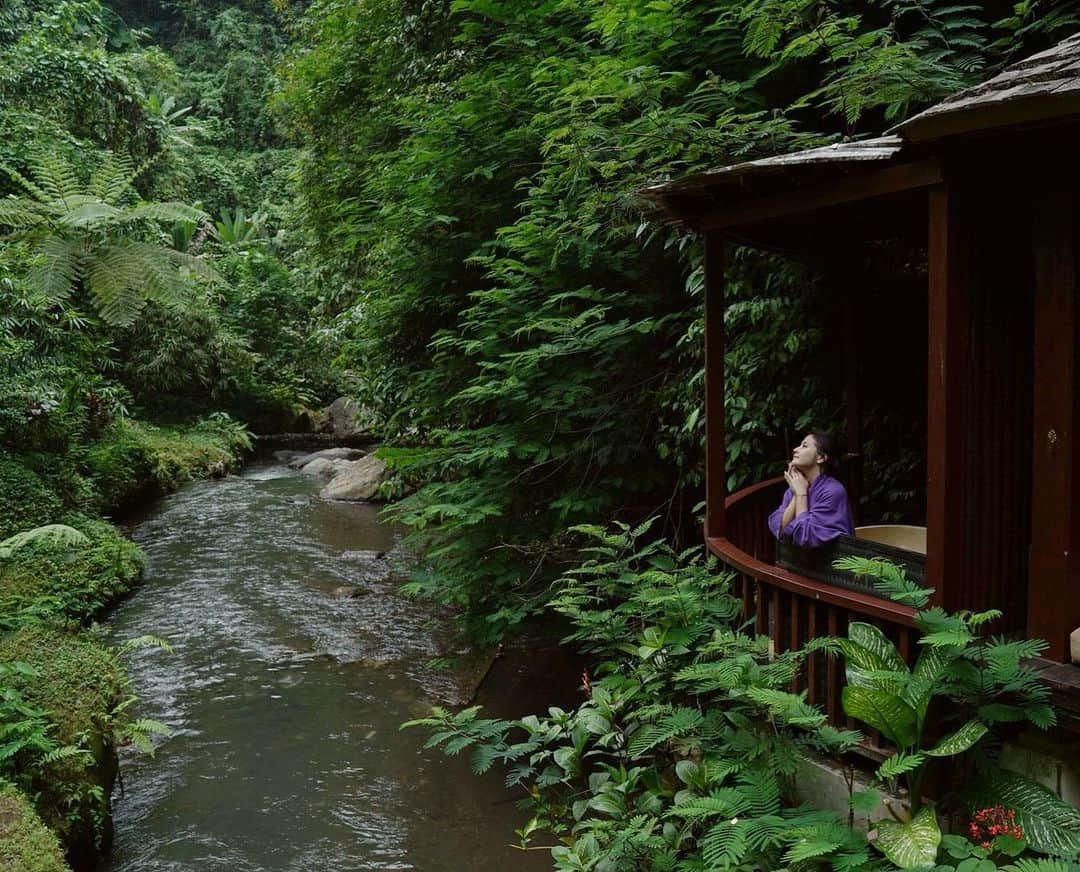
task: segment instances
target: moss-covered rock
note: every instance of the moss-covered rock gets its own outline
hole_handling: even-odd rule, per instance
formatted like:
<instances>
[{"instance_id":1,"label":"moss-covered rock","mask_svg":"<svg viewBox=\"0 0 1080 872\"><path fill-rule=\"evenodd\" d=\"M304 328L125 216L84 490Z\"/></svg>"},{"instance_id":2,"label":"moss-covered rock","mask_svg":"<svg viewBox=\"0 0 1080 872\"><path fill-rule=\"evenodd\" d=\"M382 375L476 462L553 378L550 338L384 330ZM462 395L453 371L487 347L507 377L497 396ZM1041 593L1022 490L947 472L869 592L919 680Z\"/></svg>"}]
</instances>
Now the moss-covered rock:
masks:
<instances>
[{"instance_id":1,"label":"moss-covered rock","mask_svg":"<svg viewBox=\"0 0 1080 872\"><path fill-rule=\"evenodd\" d=\"M46 485L42 479L15 458L0 451L0 541L23 531L57 521L63 510L60 498Z\"/></svg>"},{"instance_id":2,"label":"moss-covered rock","mask_svg":"<svg viewBox=\"0 0 1080 872\"><path fill-rule=\"evenodd\" d=\"M29 800L11 784L0 784L0 872L66 872L70 869L65 862L59 843L54 833L48 829L36 813Z\"/></svg>"},{"instance_id":3,"label":"moss-covered rock","mask_svg":"<svg viewBox=\"0 0 1080 872\"><path fill-rule=\"evenodd\" d=\"M7 680L29 706L44 711L52 727L51 733L60 745L82 745L90 754L62 758L29 774L28 792L34 796L38 815L58 836L75 868L92 868L96 858L111 845L112 829L110 797L117 771L117 758L113 740L114 712L125 696L127 681L116 655L89 632L75 632L36 624L0 637L0 663L23 662L33 667L35 675L11 674Z\"/></svg>"},{"instance_id":4,"label":"moss-covered rock","mask_svg":"<svg viewBox=\"0 0 1080 872\"><path fill-rule=\"evenodd\" d=\"M204 477L224 474L237 464L244 447L227 429L197 428L185 430L162 428L129 420L119 420L103 432L99 441L90 446L86 453L86 473L100 494L100 508L105 511L121 508L135 501L172 491L185 482Z\"/></svg>"},{"instance_id":5,"label":"moss-covered rock","mask_svg":"<svg viewBox=\"0 0 1080 872\"><path fill-rule=\"evenodd\" d=\"M136 585L143 563L143 557L138 547L107 522L75 513L60 516L62 521L89 537L89 545L75 549L54 548L45 543L21 548L6 557L0 557L0 613L10 617L28 609L85 623Z\"/></svg>"}]
</instances>

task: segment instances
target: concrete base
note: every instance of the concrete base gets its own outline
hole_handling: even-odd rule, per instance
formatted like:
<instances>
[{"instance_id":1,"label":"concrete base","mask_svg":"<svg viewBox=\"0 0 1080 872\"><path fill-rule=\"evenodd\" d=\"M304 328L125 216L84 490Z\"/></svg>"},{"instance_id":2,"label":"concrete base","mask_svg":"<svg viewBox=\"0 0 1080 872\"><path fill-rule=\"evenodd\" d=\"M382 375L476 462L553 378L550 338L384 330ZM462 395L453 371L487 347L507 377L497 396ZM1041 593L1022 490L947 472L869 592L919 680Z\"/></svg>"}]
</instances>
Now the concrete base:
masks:
<instances>
[{"instance_id":1,"label":"concrete base","mask_svg":"<svg viewBox=\"0 0 1080 872\"><path fill-rule=\"evenodd\" d=\"M1002 749L1001 762L1003 768L1025 775L1046 787L1073 807L1080 808L1080 738L1061 738L1056 741L1038 733L1030 733L1006 743Z\"/></svg>"},{"instance_id":2,"label":"concrete base","mask_svg":"<svg viewBox=\"0 0 1080 872\"><path fill-rule=\"evenodd\" d=\"M797 802L811 803L817 807L835 811L846 820L851 813L849 799L852 793L871 788L871 782L866 774L829 758L816 755L807 755L800 763L795 785L794 798ZM855 814L852 820L854 826L864 832L868 831L876 820L892 817L886 803L898 812L907 806L906 793L890 794L882 791L882 801L871 814Z\"/></svg>"}]
</instances>

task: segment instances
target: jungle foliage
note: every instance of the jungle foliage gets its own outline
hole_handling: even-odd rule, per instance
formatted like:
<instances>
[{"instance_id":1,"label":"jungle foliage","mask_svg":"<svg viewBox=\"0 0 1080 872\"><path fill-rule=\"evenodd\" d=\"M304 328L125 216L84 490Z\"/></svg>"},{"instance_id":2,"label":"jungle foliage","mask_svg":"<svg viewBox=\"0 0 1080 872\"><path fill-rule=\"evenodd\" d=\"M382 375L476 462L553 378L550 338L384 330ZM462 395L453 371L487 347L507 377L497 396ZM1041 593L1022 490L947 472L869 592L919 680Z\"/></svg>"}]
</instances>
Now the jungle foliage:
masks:
<instances>
[{"instance_id":1,"label":"jungle foliage","mask_svg":"<svg viewBox=\"0 0 1080 872\"><path fill-rule=\"evenodd\" d=\"M318 294L292 261L301 241L289 241L285 175L290 153L275 134L266 105L275 59L284 41L283 21L270 6L177 4L158 10L188 42L159 45L130 10L95 0L2 0L0 17L0 779L25 793L72 858L87 866L109 839L109 801L119 744L143 744L159 725L135 719L119 653L89 625L137 582L142 564L138 548L102 517L196 477L225 474L252 445L247 425L285 430L305 408L336 396L336 376L311 328L319 307ZM60 865L55 849L29 824L5 829L0 857L35 855L41 869ZM215 79L220 53L228 53L232 67ZM250 91L256 71L265 87Z\"/></svg>"},{"instance_id":2,"label":"jungle foliage","mask_svg":"<svg viewBox=\"0 0 1080 872\"><path fill-rule=\"evenodd\" d=\"M717 3L598 0L519 3L496 0L315 0L298 21L277 104L304 151L301 159L300 214L313 236L312 254L349 296L336 328L367 403L382 411L398 444L384 454L418 490L395 505L432 567L416 576L413 589L470 608L478 635L493 637L541 603L545 587L577 558L576 524L661 513L668 535L690 532L701 478L701 250L695 241L656 221L638 192L647 183L738 160L874 132L1076 29L1080 8L1075 2L959 4L946 0L757 0ZM741 251L729 266L728 457L732 487L763 476L809 423L836 419L829 392L816 372L824 281L806 269ZM900 493L893 471L882 486Z\"/></svg>"},{"instance_id":3,"label":"jungle foliage","mask_svg":"<svg viewBox=\"0 0 1080 872\"><path fill-rule=\"evenodd\" d=\"M454 713L440 708L406 726L427 728L429 745L453 756L469 750L477 774L499 765L532 818L518 833L524 846L550 845L555 868L561 872L663 870L835 870L853 872L890 869L1075 872L1080 851L1080 814L1045 788L997 766L994 728L1026 720L1045 729L1054 719L1045 688L1021 659L1040 649L1038 642L977 639L971 629L994 619L994 615L947 614L938 607L919 611L920 655L912 671L877 627L852 621L847 639L822 639L806 649L773 655L770 640L741 625L741 598L732 594L729 576L702 562L699 548L680 554L649 536L648 522L638 527L578 528L588 542L583 563L560 580L550 607L567 618L573 630L566 640L582 647L596 664L583 678L583 701L575 708L509 720L483 718L478 706ZM883 733L900 748L878 767L874 786L849 792L849 817L816 807L807 753L842 755L863 739L859 732L830 727L824 713L791 687L813 651L841 654L848 669L843 707L858 722ZM1004 800L1022 824L1023 838L999 839L991 852L958 835L942 837L938 805L921 803L920 785L927 761L946 758L981 775L966 791L942 795L939 809L965 819L977 808ZM890 807L887 791L906 775L912 790L907 808ZM934 723L945 732L933 743L923 743L927 709L935 699ZM1031 857L1030 848L1057 858Z\"/></svg>"}]
</instances>

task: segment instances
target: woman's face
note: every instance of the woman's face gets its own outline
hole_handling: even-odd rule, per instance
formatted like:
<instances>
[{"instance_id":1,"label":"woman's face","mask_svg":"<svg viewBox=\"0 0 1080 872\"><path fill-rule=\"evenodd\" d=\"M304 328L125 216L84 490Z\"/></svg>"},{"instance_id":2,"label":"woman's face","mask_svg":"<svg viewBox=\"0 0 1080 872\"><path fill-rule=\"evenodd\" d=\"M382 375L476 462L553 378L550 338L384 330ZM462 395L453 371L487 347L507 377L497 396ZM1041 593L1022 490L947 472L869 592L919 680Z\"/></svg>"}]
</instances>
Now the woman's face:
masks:
<instances>
[{"instance_id":1,"label":"woman's face","mask_svg":"<svg viewBox=\"0 0 1080 872\"><path fill-rule=\"evenodd\" d=\"M813 468L817 463L820 456L815 442L812 436L807 435L800 444L794 449L792 459L795 466L801 469L805 470Z\"/></svg>"}]
</instances>

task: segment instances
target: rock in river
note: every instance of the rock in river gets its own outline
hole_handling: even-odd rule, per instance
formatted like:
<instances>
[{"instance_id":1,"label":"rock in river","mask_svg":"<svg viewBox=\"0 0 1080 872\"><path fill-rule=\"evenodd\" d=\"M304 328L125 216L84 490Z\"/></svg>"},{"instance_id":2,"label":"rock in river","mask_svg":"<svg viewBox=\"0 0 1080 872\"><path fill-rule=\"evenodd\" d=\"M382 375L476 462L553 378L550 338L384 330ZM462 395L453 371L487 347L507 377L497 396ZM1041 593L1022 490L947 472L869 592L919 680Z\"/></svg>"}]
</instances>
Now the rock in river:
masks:
<instances>
[{"instance_id":1,"label":"rock in river","mask_svg":"<svg viewBox=\"0 0 1080 872\"><path fill-rule=\"evenodd\" d=\"M329 479L334 477L348 461L330 459L323 457L316 457L307 463L301 468L301 473L304 475Z\"/></svg>"},{"instance_id":2,"label":"rock in river","mask_svg":"<svg viewBox=\"0 0 1080 872\"><path fill-rule=\"evenodd\" d=\"M315 459L337 460L356 460L364 457L367 453L361 449L336 447L298 455L287 462L292 469L301 469Z\"/></svg>"},{"instance_id":3,"label":"rock in river","mask_svg":"<svg viewBox=\"0 0 1080 872\"><path fill-rule=\"evenodd\" d=\"M371 500L387 477L387 470L383 461L373 456L368 456L359 460L341 464L340 470L323 489L320 495L325 499L358 501Z\"/></svg>"}]
</instances>

